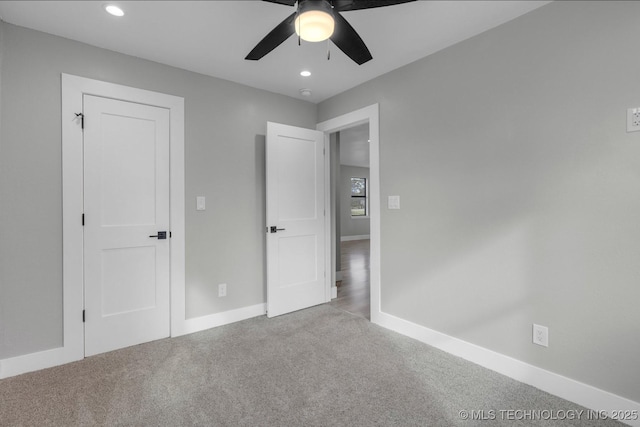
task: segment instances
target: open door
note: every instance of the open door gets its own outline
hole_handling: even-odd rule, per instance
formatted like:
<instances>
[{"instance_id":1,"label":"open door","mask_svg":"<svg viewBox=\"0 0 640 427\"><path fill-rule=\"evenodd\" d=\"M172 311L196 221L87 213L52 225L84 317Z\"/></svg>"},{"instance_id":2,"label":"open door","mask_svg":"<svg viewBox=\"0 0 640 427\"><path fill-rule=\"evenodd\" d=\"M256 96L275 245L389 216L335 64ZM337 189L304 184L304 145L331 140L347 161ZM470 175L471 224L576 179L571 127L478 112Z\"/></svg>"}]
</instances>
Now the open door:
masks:
<instances>
[{"instance_id":1,"label":"open door","mask_svg":"<svg viewBox=\"0 0 640 427\"><path fill-rule=\"evenodd\" d=\"M267 241L267 316L272 317L328 302L325 278L325 222L324 163L324 134L319 131L300 128L269 122L267 126L266 153L266 201Z\"/></svg>"}]
</instances>

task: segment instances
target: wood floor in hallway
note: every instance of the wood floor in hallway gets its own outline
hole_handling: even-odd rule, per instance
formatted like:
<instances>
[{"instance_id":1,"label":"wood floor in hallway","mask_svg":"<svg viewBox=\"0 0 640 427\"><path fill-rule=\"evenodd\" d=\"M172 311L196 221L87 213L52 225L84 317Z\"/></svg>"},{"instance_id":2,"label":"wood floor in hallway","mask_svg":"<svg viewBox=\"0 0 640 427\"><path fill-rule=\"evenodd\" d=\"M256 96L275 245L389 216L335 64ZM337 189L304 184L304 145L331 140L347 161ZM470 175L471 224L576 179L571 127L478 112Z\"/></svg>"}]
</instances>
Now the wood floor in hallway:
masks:
<instances>
[{"instance_id":1,"label":"wood floor in hallway","mask_svg":"<svg viewBox=\"0 0 640 427\"><path fill-rule=\"evenodd\" d=\"M365 240L347 241L341 242L341 256L342 280L337 282L337 298L330 303L335 307L370 320L370 240Z\"/></svg>"}]
</instances>

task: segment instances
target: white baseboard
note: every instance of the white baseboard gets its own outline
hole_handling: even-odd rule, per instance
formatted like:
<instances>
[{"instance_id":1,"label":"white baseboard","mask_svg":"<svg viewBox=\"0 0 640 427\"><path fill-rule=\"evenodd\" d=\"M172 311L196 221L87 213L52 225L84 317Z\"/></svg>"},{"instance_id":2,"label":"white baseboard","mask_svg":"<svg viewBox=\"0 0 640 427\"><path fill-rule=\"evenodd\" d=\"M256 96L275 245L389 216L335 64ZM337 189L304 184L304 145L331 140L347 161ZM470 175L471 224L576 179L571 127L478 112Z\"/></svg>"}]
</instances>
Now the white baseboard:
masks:
<instances>
[{"instance_id":1,"label":"white baseboard","mask_svg":"<svg viewBox=\"0 0 640 427\"><path fill-rule=\"evenodd\" d=\"M333 299L337 298L337 288L336 286L332 286L331 289L331 299Z\"/></svg>"},{"instance_id":2,"label":"white baseboard","mask_svg":"<svg viewBox=\"0 0 640 427\"><path fill-rule=\"evenodd\" d=\"M244 307L237 309L190 319L186 319L183 323L180 331L172 332L172 337L193 333L224 325L259 316L266 314L266 304L262 303L256 305Z\"/></svg>"},{"instance_id":3,"label":"white baseboard","mask_svg":"<svg viewBox=\"0 0 640 427\"><path fill-rule=\"evenodd\" d=\"M6 359L0 360L0 379L61 365L82 359L75 358L63 347L28 354ZM265 303L191 319L187 319L182 323L179 331L172 331L172 337L188 334L212 328L263 315L267 312Z\"/></svg>"},{"instance_id":4,"label":"white baseboard","mask_svg":"<svg viewBox=\"0 0 640 427\"><path fill-rule=\"evenodd\" d=\"M61 347L0 360L0 379L5 378L52 367L72 362L78 359L69 356L63 347Z\"/></svg>"},{"instance_id":5,"label":"white baseboard","mask_svg":"<svg viewBox=\"0 0 640 427\"><path fill-rule=\"evenodd\" d=\"M370 235L356 235L352 236L341 236L341 239L340 237L341 242L347 241L364 240L368 240L370 239Z\"/></svg>"},{"instance_id":6,"label":"white baseboard","mask_svg":"<svg viewBox=\"0 0 640 427\"><path fill-rule=\"evenodd\" d=\"M625 398L532 365L510 357L464 341L402 319L386 313L380 312L376 318L376 323L383 327L415 339L521 382L532 386L595 411L607 411L610 415L614 411L633 411L640 415L640 403ZM629 425L640 427L640 419L623 421Z\"/></svg>"}]
</instances>

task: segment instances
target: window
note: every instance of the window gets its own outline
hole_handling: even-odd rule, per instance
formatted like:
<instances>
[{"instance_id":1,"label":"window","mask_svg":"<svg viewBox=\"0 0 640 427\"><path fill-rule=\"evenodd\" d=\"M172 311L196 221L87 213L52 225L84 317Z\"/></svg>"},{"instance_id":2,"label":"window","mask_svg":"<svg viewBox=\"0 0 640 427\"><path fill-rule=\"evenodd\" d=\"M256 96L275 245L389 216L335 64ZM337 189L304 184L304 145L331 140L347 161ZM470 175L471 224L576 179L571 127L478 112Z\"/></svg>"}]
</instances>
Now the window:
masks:
<instances>
[{"instance_id":1,"label":"window","mask_svg":"<svg viewBox=\"0 0 640 427\"><path fill-rule=\"evenodd\" d=\"M364 217L368 215L367 186L367 179L363 178L351 177L351 217Z\"/></svg>"}]
</instances>

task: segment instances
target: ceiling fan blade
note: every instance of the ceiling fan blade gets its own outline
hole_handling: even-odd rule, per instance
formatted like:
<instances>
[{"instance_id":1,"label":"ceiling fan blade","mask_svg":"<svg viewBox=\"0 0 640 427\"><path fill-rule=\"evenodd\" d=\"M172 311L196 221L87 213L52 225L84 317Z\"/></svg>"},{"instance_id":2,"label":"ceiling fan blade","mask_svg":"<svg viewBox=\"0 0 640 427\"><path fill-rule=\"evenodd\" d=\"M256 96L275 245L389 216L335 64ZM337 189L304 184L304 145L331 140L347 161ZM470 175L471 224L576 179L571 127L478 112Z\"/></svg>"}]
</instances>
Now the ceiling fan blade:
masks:
<instances>
[{"instance_id":1,"label":"ceiling fan blade","mask_svg":"<svg viewBox=\"0 0 640 427\"><path fill-rule=\"evenodd\" d=\"M339 11L347 11L358 10L382 7L387 6L391 6L415 1L417 0L336 0L332 2L334 6L334 10Z\"/></svg>"},{"instance_id":2,"label":"ceiling fan blade","mask_svg":"<svg viewBox=\"0 0 640 427\"><path fill-rule=\"evenodd\" d=\"M280 4L290 6L294 6L296 2L296 0L263 0L263 1Z\"/></svg>"},{"instance_id":3,"label":"ceiling fan blade","mask_svg":"<svg viewBox=\"0 0 640 427\"><path fill-rule=\"evenodd\" d=\"M372 56L364 42L352 26L338 13L334 13L335 25L335 29L333 34L331 37L331 41L355 62L359 65L361 65L372 59Z\"/></svg>"},{"instance_id":4,"label":"ceiling fan blade","mask_svg":"<svg viewBox=\"0 0 640 427\"><path fill-rule=\"evenodd\" d=\"M294 12L277 26L259 42L249 54L244 58L247 60L259 60L278 46L295 33L295 27L294 23L297 12Z\"/></svg>"}]
</instances>

